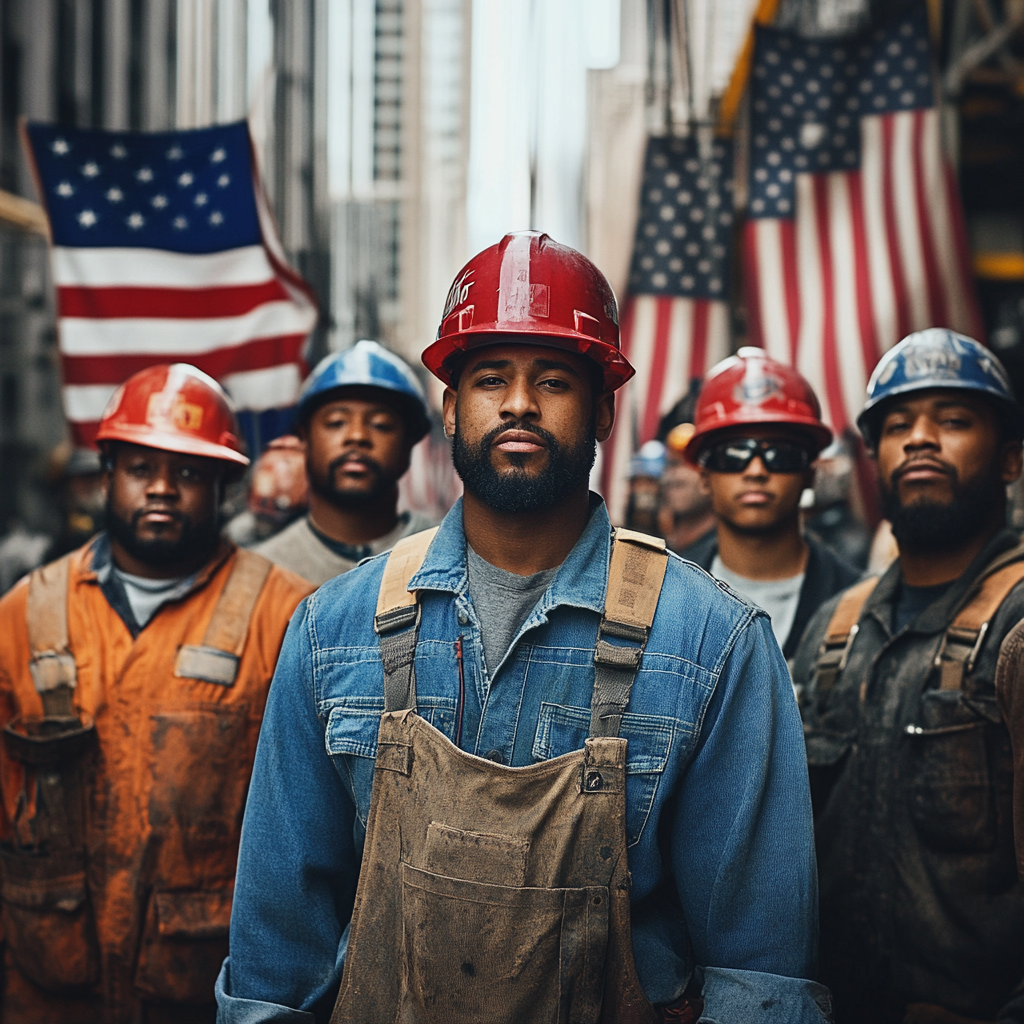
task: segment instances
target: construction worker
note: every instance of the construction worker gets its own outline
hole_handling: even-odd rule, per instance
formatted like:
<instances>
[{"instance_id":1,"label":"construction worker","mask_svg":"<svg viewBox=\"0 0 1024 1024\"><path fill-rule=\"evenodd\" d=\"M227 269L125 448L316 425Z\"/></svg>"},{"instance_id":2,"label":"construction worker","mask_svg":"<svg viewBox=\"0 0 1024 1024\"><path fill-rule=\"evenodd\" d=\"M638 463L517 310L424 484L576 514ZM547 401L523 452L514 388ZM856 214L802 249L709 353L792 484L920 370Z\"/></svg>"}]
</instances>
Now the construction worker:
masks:
<instances>
[{"instance_id":1,"label":"construction worker","mask_svg":"<svg viewBox=\"0 0 1024 1024\"><path fill-rule=\"evenodd\" d=\"M412 447L429 432L429 415L422 387L409 365L374 341L362 340L347 350L324 357L304 384L298 404L298 432L306 444L306 464L310 487L308 514L253 550L317 585L352 568L365 557L389 550L400 539L434 525L435 521L417 511L398 512L398 482L409 468Z\"/></svg>"},{"instance_id":2,"label":"construction worker","mask_svg":"<svg viewBox=\"0 0 1024 1024\"><path fill-rule=\"evenodd\" d=\"M349 1022L417 1021L423 1024L531 1024L542 1021L691 1022L699 1015L688 994L703 992L708 1020L819 1023L829 999L814 975L815 872L802 737L788 674L765 617L645 535L611 529L604 503L587 486L596 446L613 426L613 393L634 371L620 353L615 298L601 272L582 255L536 232L519 232L479 253L456 278L425 364L445 383L444 422L466 493L441 524L321 587L299 610L287 637L269 700L247 807L232 922L231 953L217 985L222 1023L327 1019Z\"/></svg>"},{"instance_id":3,"label":"construction worker","mask_svg":"<svg viewBox=\"0 0 1024 1024\"><path fill-rule=\"evenodd\" d=\"M1021 474L1024 418L1002 366L989 350L950 330L933 328L910 335L883 356L869 380L867 401L857 423L876 460L884 508L898 547L898 558L881 577L865 580L828 602L814 617L799 647L793 675L805 688L804 722L815 806L821 893L821 978L832 987L839 1022L959 1022L1024 1020L1019 985L1024 974L1024 887L1017 882L1011 819L1012 772L1009 735L996 701L994 676L1000 644L1024 613L1024 548L1006 524L1006 486Z\"/></svg>"},{"instance_id":4,"label":"construction worker","mask_svg":"<svg viewBox=\"0 0 1024 1024\"><path fill-rule=\"evenodd\" d=\"M855 582L860 574L817 539L801 532L800 495L813 482L813 460L832 439L831 430L821 421L820 406L811 386L797 371L769 357L762 349L747 347L709 370L697 401L694 432L686 448L686 458L700 469L703 490L710 496L718 529L680 553L768 612L776 639L790 662L808 622L824 601Z\"/></svg>"},{"instance_id":5,"label":"construction worker","mask_svg":"<svg viewBox=\"0 0 1024 1024\"><path fill-rule=\"evenodd\" d=\"M106 530L84 546L32 573L0 601L0 797L0 882L5 940L0 1018L6 1024L122 1024L214 1021L213 985L224 954L243 806L269 683L290 615L310 585L220 538L218 514L224 483L246 464L228 399L216 382L189 365L155 366L135 374L113 395L98 429L106 480Z\"/></svg>"}]
</instances>

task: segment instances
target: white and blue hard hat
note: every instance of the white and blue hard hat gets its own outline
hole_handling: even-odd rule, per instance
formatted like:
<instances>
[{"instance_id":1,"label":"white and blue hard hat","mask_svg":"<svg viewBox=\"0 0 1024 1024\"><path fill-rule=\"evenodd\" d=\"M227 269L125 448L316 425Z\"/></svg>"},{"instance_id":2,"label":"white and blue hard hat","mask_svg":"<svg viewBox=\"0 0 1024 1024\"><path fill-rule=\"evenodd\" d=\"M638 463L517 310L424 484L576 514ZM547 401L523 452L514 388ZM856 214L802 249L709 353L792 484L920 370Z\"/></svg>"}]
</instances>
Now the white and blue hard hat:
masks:
<instances>
[{"instance_id":1,"label":"white and blue hard hat","mask_svg":"<svg viewBox=\"0 0 1024 1024\"><path fill-rule=\"evenodd\" d=\"M971 391L990 398L1008 432L1016 438L1024 437L1024 411L1017 402L1008 375L997 357L988 349L973 339L946 328L928 328L909 335L882 356L868 382L866 404L857 419L857 424L869 448L877 448L884 403L896 396L926 389L939 388Z\"/></svg>"},{"instance_id":2,"label":"white and blue hard hat","mask_svg":"<svg viewBox=\"0 0 1024 1024\"><path fill-rule=\"evenodd\" d=\"M666 461L666 445L659 440L650 440L641 446L631 460L629 474L631 479L638 477L660 478L664 470Z\"/></svg>"},{"instance_id":3,"label":"white and blue hard hat","mask_svg":"<svg viewBox=\"0 0 1024 1024\"><path fill-rule=\"evenodd\" d=\"M317 407L330 399L329 393L345 387L370 387L387 391L404 416L407 424L411 443L416 443L430 431L429 412L423 387L408 364L397 355L373 340L361 340L347 350L325 356L317 365L304 383L298 401L297 414L300 421L305 421Z\"/></svg>"}]
</instances>

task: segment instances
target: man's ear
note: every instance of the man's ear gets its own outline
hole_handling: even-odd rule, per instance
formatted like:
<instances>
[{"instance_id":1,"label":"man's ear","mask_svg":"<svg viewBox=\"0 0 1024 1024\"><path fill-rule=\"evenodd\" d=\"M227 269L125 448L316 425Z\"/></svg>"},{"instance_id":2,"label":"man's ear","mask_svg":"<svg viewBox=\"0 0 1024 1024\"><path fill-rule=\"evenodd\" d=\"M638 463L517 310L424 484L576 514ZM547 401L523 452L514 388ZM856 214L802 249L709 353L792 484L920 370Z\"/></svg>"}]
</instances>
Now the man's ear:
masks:
<instances>
[{"instance_id":1,"label":"man's ear","mask_svg":"<svg viewBox=\"0 0 1024 1024\"><path fill-rule=\"evenodd\" d=\"M711 488L710 475L709 471L705 468L699 468L700 480L700 488L702 493L706 496L710 496L712 492Z\"/></svg>"},{"instance_id":2,"label":"man's ear","mask_svg":"<svg viewBox=\"0 0 1024 1024\"><path fill-rule=\"evenodd\" d=\"M614 392L604 392L597 398L595 412L595 433L597 441L602 442L608 439L614 425L615 415Z\"/></svg>"},{"instance_id":3,"label":"man's ear","mask_svg":"<svg viewBox=\"0 0 1024 1024\"><path fill-rule=\"evenodd\" d=\"M444 391L442 400L443 406L442 416L445 436L449 438L453 437L455 432L457 392L450 387L446 387Z\"/></svg>"},{"instance_id":4,"label":"man's ear","mask_svg":"<svg viewBox=\"0 0 1024 1024\"><path fill-rule=\"evenodd\" d=\"M1020 477L1024 463L1024 450L1019 440L1013 440L1004 443L1001 454L1001 477L1004 483L1011 483Z\"/></svg>"}]
</instances>

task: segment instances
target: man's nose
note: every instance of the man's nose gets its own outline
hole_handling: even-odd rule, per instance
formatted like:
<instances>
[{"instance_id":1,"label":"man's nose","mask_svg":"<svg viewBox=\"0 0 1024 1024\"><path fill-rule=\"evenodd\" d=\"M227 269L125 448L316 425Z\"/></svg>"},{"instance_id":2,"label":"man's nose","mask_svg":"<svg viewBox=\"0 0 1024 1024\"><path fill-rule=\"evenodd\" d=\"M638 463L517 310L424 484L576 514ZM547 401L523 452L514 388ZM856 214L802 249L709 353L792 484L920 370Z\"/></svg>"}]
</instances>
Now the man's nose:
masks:
<instances>
[{"instance_id":1,"label":"man's nose","mask_svg":"<svg viewBox=\"0 0 1024 1024\"><path fill-rule=\"evenodd\" d=\"M170 467L161 467L150 477L147 487L147 495L168 498L174 498L178 496L179 492L176 475Z\"/></svg>"},{"instance_id":2,"label":"man's nose","mask_svg":"<svg viewBox=\"0 0 1024 1024\"><path fill-rule=\"evenodd\" d=\"M930 416L922 415L915 418L911 425L911 429L904 443L904 450L915 450L925 448L932 448L937 449L941 447L938 438L936 425Z\"/></svg>"},{"instance_id":3,"label":"man's nose","mask_svg":"<svg viewBox=\"0 0 1024 1024\"><path fill-rule=\"evenodd\" d=\"M509 382L504 391L500 412L504 415L512 417L518 420L537 417L539 413L539 408L534 390L525 379L517 379Z\"/></svg>"},{"instance_id":4,"label":"man's nose","mask_svg":"<svg viewBox=\"0 0 1024 1024\"><path fill-rule=\"evenodd\" d=\"M762 479L770 475L770 472L765 464L761 455L757 453L751 460L743 474L746 477Z\"/></svg>"}]
</instances>

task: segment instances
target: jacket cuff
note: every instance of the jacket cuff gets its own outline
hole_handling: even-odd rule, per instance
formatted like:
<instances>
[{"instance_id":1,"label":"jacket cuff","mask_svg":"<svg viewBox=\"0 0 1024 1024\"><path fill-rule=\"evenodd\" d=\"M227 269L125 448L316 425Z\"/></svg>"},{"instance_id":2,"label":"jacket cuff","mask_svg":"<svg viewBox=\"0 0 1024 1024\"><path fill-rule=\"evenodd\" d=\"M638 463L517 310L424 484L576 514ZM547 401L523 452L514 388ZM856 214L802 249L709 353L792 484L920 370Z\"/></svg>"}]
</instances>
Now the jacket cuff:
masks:
<instances>
[{"instance_id":1,"label":"jacket cuff","mask_svg":"<svg viewBox=\"0 0 1024 1024\"><path fill-rule=\"evenodd\" d=\"M831 1021L831 996L827 988L813 981L752 971L707 967L704 972L703 996L705 1004L699 1024L743 1024L755 1020L760 1024L820 1024Z\"/></svg>"},{"instance_id":2,"label":"jacket cuff","mask_svg":"<svg viewBox=\"0 0 1024 1024\"><path fill-rule=\"evenodd\" d=\"M218 1009L217 1014L217 1024L301 1024L314 1024L314 1013L297 1010L279 1004L234 997L229 994L230 980L229 958L225 960L215 986L215 992Z\"/></svg>"}]
</instances>

